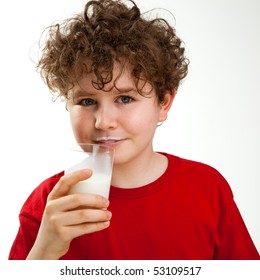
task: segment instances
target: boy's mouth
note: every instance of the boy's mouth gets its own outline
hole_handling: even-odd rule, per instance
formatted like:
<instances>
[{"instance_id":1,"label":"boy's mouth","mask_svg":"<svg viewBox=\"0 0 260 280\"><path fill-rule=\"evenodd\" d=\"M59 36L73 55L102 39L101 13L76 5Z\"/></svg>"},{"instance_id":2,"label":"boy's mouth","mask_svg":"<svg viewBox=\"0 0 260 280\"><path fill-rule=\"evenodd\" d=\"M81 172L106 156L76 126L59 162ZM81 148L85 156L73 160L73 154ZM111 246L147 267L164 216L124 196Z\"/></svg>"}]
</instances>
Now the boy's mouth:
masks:
<instances>
[{"instance_id":1,"label":"boy's mouth","mask_svg":"<svg viewBox=\"0 0 260 280\"><path fill-rule=\"evenodd\" d=\"M125 138L117 137L98 137L93 141L97 144L108 146L110 146L114 147L120 144L125 140L126 140Z\"/></svg>"}]
</instances>

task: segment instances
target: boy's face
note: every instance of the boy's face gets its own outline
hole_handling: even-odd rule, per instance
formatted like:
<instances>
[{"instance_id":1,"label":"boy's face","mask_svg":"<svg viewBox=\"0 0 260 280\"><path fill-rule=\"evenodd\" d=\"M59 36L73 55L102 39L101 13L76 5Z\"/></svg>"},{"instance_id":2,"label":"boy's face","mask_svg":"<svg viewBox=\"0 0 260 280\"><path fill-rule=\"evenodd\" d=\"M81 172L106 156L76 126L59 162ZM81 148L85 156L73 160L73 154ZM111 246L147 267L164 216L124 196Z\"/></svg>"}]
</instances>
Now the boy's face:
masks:
<instances>
[{"instance_id":1,"label":"boy's face","mask_svg":"<svg viewBox=\"0 0 260 280\"><path fill-rule=\"evenodd\" d=\"M152 142L153 138L158 122L164 121L167 117L167 113L171 105L174 96L167 93L164 104L159 104L154 91L148 83L144 85L143 92L147 93L146 97L140 95L137 91L133 77L130 74L129 68L126 67L122 68L119 64L115 64L113 75L113 80L105 86L104 90L97 90L92 84L92 80L96 80L93 73L82 76L69 93L68 97L69 99L67 107L70 114L71 125L77 142L82 143L101 143L112 146L116 149L116 154L114 164L124 164L136 159L140 156L149 156L153 153Z\"/></svg>"}]
</instances>

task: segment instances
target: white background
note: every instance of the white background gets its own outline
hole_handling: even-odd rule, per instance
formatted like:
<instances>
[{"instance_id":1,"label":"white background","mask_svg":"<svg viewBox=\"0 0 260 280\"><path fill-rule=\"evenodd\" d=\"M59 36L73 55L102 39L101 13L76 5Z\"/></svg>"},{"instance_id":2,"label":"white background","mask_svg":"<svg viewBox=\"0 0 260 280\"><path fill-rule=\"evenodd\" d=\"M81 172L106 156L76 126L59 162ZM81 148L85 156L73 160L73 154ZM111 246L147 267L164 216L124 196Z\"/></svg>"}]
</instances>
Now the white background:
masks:
<instances>
[{"instance_id":1,"label":"white background","mask_svg":"<svg viewBox=\"0 0 260 280\"><path fill-rule=\"evenodd\" d=\"M237 204L256 246L260 252L260 146L260 16L260 2L256 0L198 0L194 1L182 0L135 0L144 11L154 8L166 8L174 15L164 10L160 11L176 28L179 35L185 42L190 65L188 76L180 87L168 120L158 129L155 141L155 149L206 163L218 169L231 185ZM61 0L49 1L14 0L1 2L1 42L0 46L1 64L1 107L0 111L1 129L1 183L0 212L2 224L0 235L0 260L6 260L19 226L18 219L19 210L27 197L40 182L63 169L60 158L67 144L73 140L67 113L63 104L58 100L52 103L52 96L36 71L33 61L38 40L42 30L54 21L63 19L80 11L86 1L80 0Z\"/></svg>"}]
</instances>

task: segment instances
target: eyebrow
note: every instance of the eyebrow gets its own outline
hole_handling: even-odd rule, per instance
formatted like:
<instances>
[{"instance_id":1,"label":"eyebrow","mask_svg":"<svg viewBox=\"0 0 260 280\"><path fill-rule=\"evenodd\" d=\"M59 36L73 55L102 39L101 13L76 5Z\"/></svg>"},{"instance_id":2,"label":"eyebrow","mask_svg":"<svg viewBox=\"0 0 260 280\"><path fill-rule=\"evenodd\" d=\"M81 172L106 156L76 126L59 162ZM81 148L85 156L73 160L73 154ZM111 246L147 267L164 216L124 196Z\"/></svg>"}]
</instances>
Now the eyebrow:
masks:
<instances>
[{"instance_id":1,"label":"eyebrow","mask_svg":"<svg viewBox=\"0 0 260 280\"><path fill-rule=\"evenodd\" d=\"M120 92L118 93L122 92L126 93L130 92L134 92L134 93L138 91L134 88L132 87L128 87L130 88L124 88L118 89L118 88L116 89Z\"/></svg>"},{"instance_id":2,"label":"eyebrow","mask_svg":"<svg viewBox=\"0 0 260 280\"><path fill-rule=\"evenodd\" d=\"M94 92L96 93L86 91L82 89L75 89L77 90L73 91L73 95L74 97L87 96L95 96L101 92ZM110 91L103 91L105 92L109 92L115 95L118 95L123 93L127 93L131 92L136 94L137 93L138 93L136 89L132 87L127 87L129 88L114 88L118 91L114 92Z\"/></svg>"},{"instance_id":3,"label":"eyebrow","mask_svg":"<svg viewBox=\"0 0 260 280\"><path fill-rule=\"evenodd\" d=\"M91 93L81 89L73 91L73 95L74 97L87 96L85 95L89 96L93 96L98 94L96 93Z\"/></svg>"}]
</instances>

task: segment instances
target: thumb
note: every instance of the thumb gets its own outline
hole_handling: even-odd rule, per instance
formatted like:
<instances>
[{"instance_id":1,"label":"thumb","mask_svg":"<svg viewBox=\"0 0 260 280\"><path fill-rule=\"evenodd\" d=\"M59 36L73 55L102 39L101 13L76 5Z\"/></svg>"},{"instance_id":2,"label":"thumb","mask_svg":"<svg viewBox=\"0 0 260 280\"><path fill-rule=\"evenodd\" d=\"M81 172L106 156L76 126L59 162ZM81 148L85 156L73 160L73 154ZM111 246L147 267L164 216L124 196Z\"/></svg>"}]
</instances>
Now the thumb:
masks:
<instances>
[{"instance_id":1,"label":"thumb","mask_svg":"<svg viewBox=\"0 0 260 280\"><path fill-rule=\"evenodd\" d=\"M83 170L79 170L68 173L61 177L59 181L55 186L48 196L48 200L53 200L59 198L68 194L72 186L79 182L87 179L91 177L92 175L92 170L88 169L81 169Z\"/></svg>"}]
</instances>

